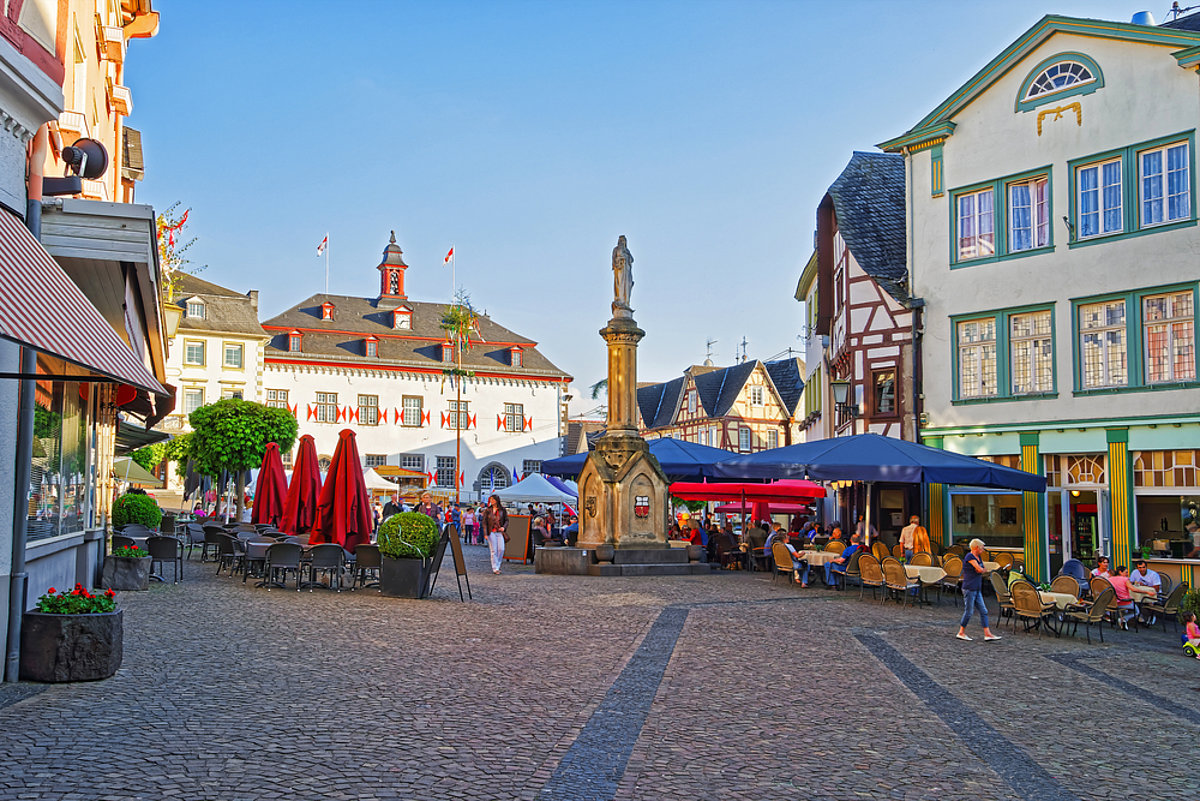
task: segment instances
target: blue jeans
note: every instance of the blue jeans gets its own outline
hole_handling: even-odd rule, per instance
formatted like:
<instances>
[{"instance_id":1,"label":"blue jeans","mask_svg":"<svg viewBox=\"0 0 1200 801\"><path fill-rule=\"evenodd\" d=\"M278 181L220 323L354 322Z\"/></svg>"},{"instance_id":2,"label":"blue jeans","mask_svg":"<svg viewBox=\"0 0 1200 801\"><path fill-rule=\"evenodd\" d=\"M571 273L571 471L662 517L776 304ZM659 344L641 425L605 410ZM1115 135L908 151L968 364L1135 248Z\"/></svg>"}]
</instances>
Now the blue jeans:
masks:
<instances>
[{"instance_id":1,"label":"blue jeans","mask_svg":"<svg viewBox=\"0 0 1200 801\"><path fill-rule=\"evenodd\" d=\"M833 575L835 572L841 574L845 574L845 567L834 562L830 562L825 565L825 584L832 586L834 582Z\"/></svg>"},{"instance_id":2,"label":"blue jeans","mask_svg":"<svg viewBox=\"0 0 1200 801\"><path fill-rule=\"evenodd\" d=\"M964 603L964 612L960 623L960 627L966 627L970 620L975 609L978 608L983 629L989 629L988 609L984 601L982 590L971 590L963 589Z\"/></svg>"},{"instance_id":3,"label":"blue jeans","mask_svg":"<svg viewBox=\"0 0 1200 801\"><path fill-rule=\"evenodd\" d=\"M808 563L795 560L793 560L793 568L801 574L801 584L807 584L809 581L811 567Z\"/></svg>"},{"instance_id":4,"label":"blue jeans","mask_svg":"<svg viewBox=\"0 0 1200 801\"><path fill-rule=\"evenodd\" d=\"M911 549L906 549L903 551L906 561L910 564L914 555L914 551Z\"/></svg>"}]
</instances>

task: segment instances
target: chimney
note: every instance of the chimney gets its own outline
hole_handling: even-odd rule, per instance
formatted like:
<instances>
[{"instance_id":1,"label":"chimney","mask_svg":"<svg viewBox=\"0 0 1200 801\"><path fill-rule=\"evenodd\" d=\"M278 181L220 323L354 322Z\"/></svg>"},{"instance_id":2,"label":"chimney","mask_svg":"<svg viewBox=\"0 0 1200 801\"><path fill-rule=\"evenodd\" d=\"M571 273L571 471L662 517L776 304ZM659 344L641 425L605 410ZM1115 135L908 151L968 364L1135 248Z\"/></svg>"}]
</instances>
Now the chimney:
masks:
<instances>
[{"instance_id":1,"label":"chimney","mask_svg":"<svg viewBox=\"0 0 1200 801\"><path fill-rule=\"evenodd\" d=\"M247 294L247 296L253 309L258 310L258 304L259 290L250 290Z\"/></svg>"}]
</instances>

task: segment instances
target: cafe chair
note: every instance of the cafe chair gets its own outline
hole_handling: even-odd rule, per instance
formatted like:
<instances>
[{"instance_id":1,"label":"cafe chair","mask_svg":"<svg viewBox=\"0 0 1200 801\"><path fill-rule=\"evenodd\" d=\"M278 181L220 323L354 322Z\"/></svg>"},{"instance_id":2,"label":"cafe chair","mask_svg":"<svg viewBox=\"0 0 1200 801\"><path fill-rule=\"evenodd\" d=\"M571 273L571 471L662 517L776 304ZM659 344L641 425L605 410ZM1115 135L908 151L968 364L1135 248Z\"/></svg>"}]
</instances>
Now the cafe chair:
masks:
<instances>
[{"instance_id":1,"label":"cafe chair","mask_svg":"<svg viewBox=\"0 0 1200 801\"><path fill-rule=\"evenodd\" d=\"M871 552L877 561L881 561L891 555L888 549L888 547L882 542L878 540L871 545Z\"/></svg>"},{"instance_id":2,"label":"cafe chair","mask_svg":"<svg viewBox=\"0 0 1200 801\"><path fill-rule=\"evenodd\" d=\"M1088 571L1081 561L1077 559L1067 559L1063 564L1058 574L1070 576L1076 579L1082 587L1087 587L1089 581L1090 575Z\"/></svg>"},{"instance_id":3,"label":"cafe chair","mask_svg":"<svg viewBox=\"0 0 1200 801\"><path fill-rule=\"evenodd\" d=\"M851 556L842 577L843 589L852 579L856 581L861 581L861 571L859 565L861 559L866 553L862 548L858 548Z\"/></svg>"},{"instance_id":4,"label":"cafe chair","mask_svg":"<svg viewBox=\"0 0 1200 801\"><path fill-rule=\"evenodd\" d=\"M894 546L893 546L891 555L897 560L904 556L904 550L903 546L899 542Z\"/></svg>"},{"instance_id":5,"label":"cafe chair","mask_svg":"<svg viewBox=\"0 0 1200 801\"><path fill-rule=\"evenodd\" d=\"M1168 617L1172 619L1176 631L1178 631L1178 615L1183 598L1189 586L1181 582L1170 593L1162 603L1153 602L1142 604L1141 608L1144 613L1152 614L1160 619L1165 633L1165 624Z\"/></svg>"},{"instance_id":6,"label":"cafe chair","mask_svg":"<svg viewBox=\"0 0 1200 801\"><path fill-rule=\"evenodd\" d=\"M120 548L130 548L137 547L137 543L131 537L117 534L111 536L111 546L113 550Z\"/></svg>"},{"instance_id":7,"label":"cafe chair","mask_svg":"<svg viewBox=\"0 0 1200 801\"><path fill-rule=\"evenodd\" d=\"M224 568L228 567L230 576L236 574L240 569L244 569L244 549L241 542L231 535L227 534L216 535L218 549L217 554L218 567L215 575L219 575Z\"/></svg>"},{"instance_id":8,"label":"cafe chair","mask_svg":"<svg viewBox=\"0 0 1200 801\"><path fill-rule=\"evenodd\" d=\"M151 575L165 582L163 575L163 565L169 562L173 564L173 583L179 583L182 578L183 556L183 546L179 540L171 536L150 536L147 541L147 550L151 558ZM155 569L156 564L158 568L157 575Z\"/></svg>"},{"instance_id":9,"label":"cafe chair","mask_svg":"<svg viewBox=\"0 0 1200 801\"><path fill-rule=\"evenodd\" d=\"M1050 591L1058 593L1065 593L1073 595L1078 599L1081 595L1081 588L1079 582L1072 576L1060 574L1050 582Z\"/></svg>"},{"instance_id":10,"label":"cafe chair","mask_svg":"<svg viewBox=\"0 0 1200 801\"><path fill-rule=\"evenodd\" d=\"M937 583L942 592L951 592L956 606L959 602L959 584L961 580L962 559L954 554L946 554L941 566L946 575Z\"/></svg>"},{"instance_id":11,"label":"cafe chair","mask_svg":"<svg viewBox=\"0 0 1200 801\"><path fill-rule=\"evenodd\" d=\"M919 552L914 554L909 564L916 566L932 566L932 556L926 552Z\"/></svg>"},{"instance_id":12,"label":"cafe chair","mask_svg":"<svg viewBox=\"0 0 1200 801\"><path fill-rule=\"evenodd\" d=\"M365 586L370 587L379 587L379 575L381 568L381 557L378 546L373 544L360 544L355 551L355 561L352 567L353 572L351 585L351 589ZM366 583L369 577L374 579L370 584Z\"/></svg>"},{"instance_id":13,"label":"cafe chair","mask_svg":"<svg viewBox=\"0 0 1200 801\"><path fill-rule=\"evenodd\" d=\"M1015 608L1010 591L1002 577L997 572L992 572L988 576L995 592L1000 609L1001 618L1009 617L1013 625L1014 632L1015 630Z\"/></svg>"},{"instance_id":14,"label":"cafe chair","mask_svg":"<svg viewBox=\"0 0 1200 801\"><path fill-rule=\"evenodd\" d=\"M1000 552L995 555L994 560L1001 568L1011 568L1013 564L1013 557L1010 553L1004 552Z\"/></svg>"},{"instance_id":15,"label":"cafe chair","mask_svg":"<svg viewBox=\"0 0 1200 801\"><path fill-rule=\"evenodd\" d=\"M885 581L882 567L879 561L873 555L863 554L859 559L857 565L859 573L860 589L860 601L865 595L865 590L869 585L872 589L873 601L877 596L876 590L885 586Z\"/></svg>"},{"instance_id":16,"label":"cafe chair","mask_svg":"<svg viewBox=\"0 0 1200 801\"><path fill-rule=\"evenodd\" d=\"M313 546L309 552L309 576L308 587L311 591L316 586L321 586L331 590L335 588L341 593L342 577L346 559L346 553L342 546L335 543L326 543ZM328 575L328 585L322 585L317 580L318 572Z\"/></svg>"},{"instance_id":17,"label":"cafe chair","mask_svg":"<svg viewBox=\"0 0 1200 801\"><path fill-rule=\"evenodd\" d=\"M1022 579L1014 582L1009 589L1015 613L1024 623L1026 633L1033 628L1038 628L1040 639L1044 626L1054 630L1054 617L1057 606L1053 603L1043 603L1038 590L1031 582Z\"/></svg>"},{"instance_id":18,"label":"cafe chair","mask_svg":"<svg viewBox=\"0 0 1200 801\"><path fill-rule=\"evenodd\" d=\"M187 557L189 560L193 551L196 547L200 547L202 551L202 562L204 559L205 533L201 525L193 523L188 523L185 528L186 538Z\"/></svg>"},{"instance_id":19,"label":"cafe chair","mask_svg":"<svg viewBox=\"0 0 1200 801\"><path fill-rule=\"evenodd\" d=\"M840 554L844 551L847 546L845 542L840 540L831 540L824 546L823 551L832 552Z\"/></svg>"},{"instance_id":20,"label":"cafe chair","mask_svg":"<svg viewBox=\"0 0 1200 801\"><path fill-rule=\"evenodd\" d=\"M785 574L789 585L793 578L793 573L797 569L794 565L792 558L791 553L783 543L777 541L772 544L772 554L774 565L774 569L772 581L774 583L780 574Z\"/></svg>"},{"instance_id":21,"label":"cafe chair","mask_svg":"<svg viewBox=\"0 0 1200 801\"><path fill-rule=\"evenodd\" d=\"M965 551L962 545L958 544L955 544L948 547L945 552L947 554L953 554L960 557L960 558L965 555Z\"/></svg>"},{"instance_id":22,"label":"cafe chair","mask_svg":"<svg viewBox=\"0 0 1200 801\"><path fill-rule=\"evenodd\" d=\"M169 513L164 513L160 522L159 530L162 536L176 536L176 515Z\"/></svg>"},{"instance_id":23,"label":"cafe chair","mask_svg":"<svg viewBox=\"0 0 1200 801\"><path fill-rule=\"evenodd\" d=\"M885 584L886 589L892 594L899 592L902 596L901 600L902 606L907 604L910 595L914 597L920 586L920 582L916 579L909 579L903 565L897 559L889 559L883 565Z\"/></svg>"},{"instance_id":24,"label":"cafe chair","mask_svg":"<svg viewBox=\"0 0 1200 801\"><path fill-rule=\"evenodd\" d=\"M304 550L297 543L276 543L268 547L264 569L264 579L258 586L266 586L269 591L273 585L286 589L287 574L294 573L296 580L296 590L300 591L301 579L301 558Z\"/></svg>"},{"instance_id":25,"label":"cafe chair","mask_svg":"<svg viewBox=\"0 0 1200 801\"><path fill-rule=\"evenodd\" d=\"M1090 645L1090 626L1094 624L1098 626L1101 641L1103 644L1103 619L1112 601L1115 597L1115 589L1110 585L1107 589L1103 590L1087 607L1068 609L1064 614L1065 621L1073 622L1072 636L1076 635L1078 623L1084 623L1088 641Z\"/></svg>"},{"instance_id":26,"label":"cafe chair","mask_svg":"<svg viewBox=\"0 0 1200 801\"><path fill-rule=\"evenodd\" d=\"M1090 593L1092 597L1096 597L1107 588L1112 588L1112 584L1106 578L1098 576L1091 576L1088 582Z\"/></svg>"},{"instance_id":27,"label":"cafe chair","mask_svg":"<svg viewBox=\"0 0 1200 801\"><path fill-rule=\"evenodd\" d=\"M1168 576L1161 573L1159 575L1161 583L1159 591L1160 597L1167 597L1171 592L1173 583L1172 579Z\"/></svg>"}]
</instances>

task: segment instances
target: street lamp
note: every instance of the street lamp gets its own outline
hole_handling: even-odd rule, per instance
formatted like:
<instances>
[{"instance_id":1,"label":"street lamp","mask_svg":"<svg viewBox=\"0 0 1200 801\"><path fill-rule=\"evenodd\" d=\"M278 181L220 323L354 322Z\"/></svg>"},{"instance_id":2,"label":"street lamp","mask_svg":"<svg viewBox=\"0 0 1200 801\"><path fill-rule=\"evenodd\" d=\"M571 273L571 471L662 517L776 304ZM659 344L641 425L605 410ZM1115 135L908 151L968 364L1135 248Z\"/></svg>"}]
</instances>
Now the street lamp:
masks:
<instances>
[{"instance_id":1,"label":"street lamp","mask_svg":"<svg viewBox=\"0 0 1200 801\"><path fill-rule=\"evenodd\" d=\"M849 399L851 387L849 380L831 380L829 384L835 404L836 410L839 414L843 414L853 418L858 415L858 411L857 404L851 403Z\"/></svg>"}]
</instances>

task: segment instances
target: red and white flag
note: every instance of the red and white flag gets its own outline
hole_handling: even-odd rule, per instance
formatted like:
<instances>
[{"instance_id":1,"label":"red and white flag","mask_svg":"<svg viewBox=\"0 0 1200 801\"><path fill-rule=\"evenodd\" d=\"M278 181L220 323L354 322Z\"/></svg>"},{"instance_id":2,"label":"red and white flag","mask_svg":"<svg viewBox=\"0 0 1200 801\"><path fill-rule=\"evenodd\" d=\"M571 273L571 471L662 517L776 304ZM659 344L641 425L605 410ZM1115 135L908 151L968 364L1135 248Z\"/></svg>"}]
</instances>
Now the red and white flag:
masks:
<instances>
[{"instance_id":1,"label":"red and white flag","mask_svg":"<svg viewBox=\"0 0 1200 801\"><path fill-rule=\"evenodd\" d=\"M326 250L328 245L328 235L326 235L317 247L317 255L319 256L323 254Z\"/></svg>"},{"instance_id":2,"label":"red and white flag","mask_svg":"<svg viewBox=\"0 0 1200 801\"><path fill-rule=\"evenodd\" d=\"M444 259L444 265L448 265L453 261L454 255L454 249L455 248L451 247L446 255Z\"/></svg>"}]
</instances>

